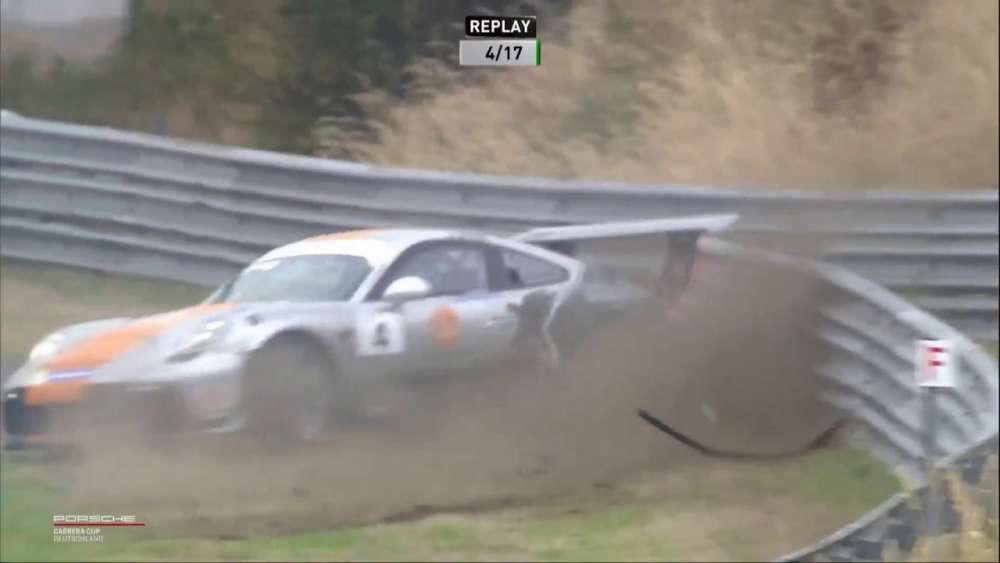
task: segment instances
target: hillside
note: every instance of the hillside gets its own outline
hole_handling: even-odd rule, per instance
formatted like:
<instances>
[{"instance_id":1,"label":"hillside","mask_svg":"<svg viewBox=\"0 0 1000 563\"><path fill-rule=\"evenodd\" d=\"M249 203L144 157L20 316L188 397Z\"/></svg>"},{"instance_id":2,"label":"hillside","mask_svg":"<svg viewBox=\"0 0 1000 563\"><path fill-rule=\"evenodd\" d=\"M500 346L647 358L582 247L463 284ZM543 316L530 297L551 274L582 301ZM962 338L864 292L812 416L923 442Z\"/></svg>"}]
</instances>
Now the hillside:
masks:
<instances>
[{"instance_id":1,"label":"hillside","mask_svg":"<svg viewBox=\"0 0 1000 563\"><path fill-rule=\"evenodd\" d=\"M577 5L569 17L568 41L544 43L542 67L489 70L479 84L458 84L456 69L429 60L413 70L422 76L405 102L373 93L364 97L376 135L347 135L344 127L327 123L316 129L320 144L336 155L346 149L357 159L381 164L496 173L648 182L825 189L974 188L997 187L998 168L997 3L990 0L955 2L800 2L790 9L786 2L761 0L747 3L670 2L654 3L595 2Z\"/></svg>"}]
</instances>

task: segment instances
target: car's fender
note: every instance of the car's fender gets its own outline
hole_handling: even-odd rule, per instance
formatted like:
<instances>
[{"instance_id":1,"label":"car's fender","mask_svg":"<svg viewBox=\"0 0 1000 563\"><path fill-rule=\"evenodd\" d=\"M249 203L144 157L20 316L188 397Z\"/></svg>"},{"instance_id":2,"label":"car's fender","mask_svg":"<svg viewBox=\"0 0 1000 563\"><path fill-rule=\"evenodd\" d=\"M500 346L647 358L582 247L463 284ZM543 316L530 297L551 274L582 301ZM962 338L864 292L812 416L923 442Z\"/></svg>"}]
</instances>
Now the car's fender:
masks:
<instances>
[{"instance_id":1,"label":"car's fender","mask_svg":"<svg viewBox=\"0 0 1000 563\"><path fill-rule=\"evenodd\" d=\"M62 339L55 354L68 349L89 337L102 332L123 325L133 319L126 317L118 317L84 322L67 325L51 332L43 338L56 334L61 335ZM5 390L23 385L31 376L34 371L39 367L38 362L33 362L29 357L4 383L3 390Z\"/></svg>"}]
</instances>

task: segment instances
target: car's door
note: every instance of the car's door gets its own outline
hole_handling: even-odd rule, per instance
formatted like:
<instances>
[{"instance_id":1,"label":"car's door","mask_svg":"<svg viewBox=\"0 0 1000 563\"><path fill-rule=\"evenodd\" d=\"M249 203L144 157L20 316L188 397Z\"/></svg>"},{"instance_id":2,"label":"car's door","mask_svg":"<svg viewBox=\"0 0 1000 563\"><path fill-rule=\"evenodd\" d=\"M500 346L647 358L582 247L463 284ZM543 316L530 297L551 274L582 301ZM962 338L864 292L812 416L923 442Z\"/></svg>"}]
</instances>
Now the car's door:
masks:
<instances>
[{"instance_id":1,"label":"car's door","mask_svg":"<svg viewBox=\"0 0 1000 563\"><path fill-rule=\"evenodd\" d=\"M501 353L516 350L516 340L542 338L542 327L547 319L563 285L570 277L570 272L560 265L540 257L503 246L494 246L489 254L491 261L491 289L496 299L503 304L506 317L504 322L494 322L490 327L491 337Z\"/></svg>"},{"instance_id":2,"label":"car's door","mask_svg":"<svg viewBox=\"0 0 1000 563\"><path fill-rule=\"evenodd\" d=\"M404 343L404 350L400 350L399 372L436 374L474 368L479 361L495 353L499 345L493 336L499 324L510 319L504 314L507 303L490 291L486 246L472 241L451 240L420 243L403 253L373 288L368 300L380 301L386 288L396 280L414 275L426 281L432 289L427 297L414 299L397 306L391 314L399 315L403 337L395 339Z\"/></svg>"}]
</instances>

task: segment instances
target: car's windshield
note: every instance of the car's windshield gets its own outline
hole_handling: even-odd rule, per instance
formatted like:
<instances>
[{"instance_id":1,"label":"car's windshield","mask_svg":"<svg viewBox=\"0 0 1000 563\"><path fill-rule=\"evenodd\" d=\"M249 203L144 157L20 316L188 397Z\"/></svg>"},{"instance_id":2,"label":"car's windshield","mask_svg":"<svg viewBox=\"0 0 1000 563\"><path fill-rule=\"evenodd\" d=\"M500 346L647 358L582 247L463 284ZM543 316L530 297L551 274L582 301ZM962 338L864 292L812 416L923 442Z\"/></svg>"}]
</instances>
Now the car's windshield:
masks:
<instances>
[{"instance_id":1,"label":"car's windshield","mask_svg":"<svg viewBox=\"0 0 1000 563\"><path fill-rule=\"evenodd\" d=\"M218 300L230 302L287 301L296 302L327 301L340 301L347 300L371 271L370 265L364 258L347 255L306 255L271 259L259 261L246 268L219 296Z\"/></svg>"}]
</instances>

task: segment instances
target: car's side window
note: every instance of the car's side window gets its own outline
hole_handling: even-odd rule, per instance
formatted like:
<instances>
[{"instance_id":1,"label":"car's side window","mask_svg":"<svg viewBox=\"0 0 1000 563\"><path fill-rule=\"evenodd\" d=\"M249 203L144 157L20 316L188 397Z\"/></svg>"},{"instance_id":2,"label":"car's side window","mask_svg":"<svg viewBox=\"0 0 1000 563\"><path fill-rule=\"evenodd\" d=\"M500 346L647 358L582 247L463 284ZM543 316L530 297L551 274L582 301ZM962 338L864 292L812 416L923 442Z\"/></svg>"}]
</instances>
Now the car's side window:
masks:
<instances>
[{"instance_id":1,"label":"car's side window","mask_svg":"<svg viewBox=\"0 0 1000 563\"><path fill-rule=\"evenodd\" d=\"M459 295L479 291L487 291L487 268L484 254L481 249L473 245L457 244L432 245L402 258L402 262L395 268L383 288L393 281L408 276L419 276L431 285L431 295Z\"/></svg>"},{"instance_id":2,"label":"car's side window","mask_svg":"<svg viewBox=\"0 0 1000 563\"><path fill-rule=\"evenodd\" d=\"M563 268L546 260L511 250L503 250L501 255L508 288L532 287L559 283L568 279L568 272Z\"/></svg>"}]
</instances>

